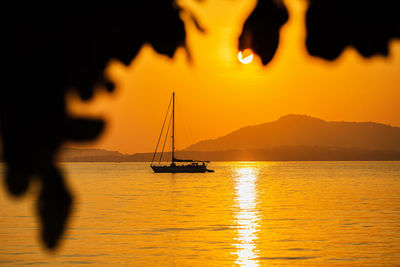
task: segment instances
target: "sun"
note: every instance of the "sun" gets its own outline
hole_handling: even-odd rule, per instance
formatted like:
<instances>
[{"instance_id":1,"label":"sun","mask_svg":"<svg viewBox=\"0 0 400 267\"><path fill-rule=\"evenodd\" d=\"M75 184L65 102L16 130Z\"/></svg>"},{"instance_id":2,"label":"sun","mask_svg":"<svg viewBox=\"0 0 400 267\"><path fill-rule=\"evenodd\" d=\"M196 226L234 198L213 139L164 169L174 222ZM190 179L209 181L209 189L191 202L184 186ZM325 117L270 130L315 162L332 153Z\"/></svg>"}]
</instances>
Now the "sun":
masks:
<instances>
[{"instance_id":1,"label":"sun","mask_svg":"<svg viewBox=\"0 0 400 267\"><path fill-rule=\"evenodd\" d=\"M246 49L242 52L243 51L239 51L238 55L238 59L241 63L246 64L248 64L252 62L253 58L253 53L251 49Z\"/></svg>"}]
</instances>

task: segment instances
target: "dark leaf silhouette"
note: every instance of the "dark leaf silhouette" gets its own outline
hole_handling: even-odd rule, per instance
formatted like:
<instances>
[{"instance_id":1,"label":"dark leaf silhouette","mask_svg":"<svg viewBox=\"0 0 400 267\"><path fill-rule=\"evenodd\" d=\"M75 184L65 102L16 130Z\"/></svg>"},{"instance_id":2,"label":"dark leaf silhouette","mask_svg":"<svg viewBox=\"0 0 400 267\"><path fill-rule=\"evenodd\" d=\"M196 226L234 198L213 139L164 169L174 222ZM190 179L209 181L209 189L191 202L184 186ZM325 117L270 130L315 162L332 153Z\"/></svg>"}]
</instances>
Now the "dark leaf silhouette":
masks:
<instances>
[{"instance_id":1,"label":"dark leaf silhouette","mask_svg":"<svg viewBox=\"0 0 400 267\"><path fill-rule=\"evenodd\" d=\"M260 56L264 65L268 64L272 59L277 49L279 41L279 34L280 28L288 21L288 13L285 7L281 1L271 0L259 0L254 10L244 24L242 32L239 38L239 50L250 48L257 54Z\"/></svg>"},{"instance_id":2,"label":"dark leaf silhouette","mask_svg":"<svg viewBox=\"0 0 400 267\"><path fill-rule=\"evenodd\" d=\"M41 225L42 239L47 248L55 248L63 232L72 207L72 197L63 180L63 176L53 162L54 157L60 146L66 140L82 141L95 139L105 126L102 119L72 118L66 113L65 95L68 90L76 90L84 100L92 98L96 85L101 85L111 91L114 87L104 74L104 69L110 59L117 59L126 64L130 63L144 43L150 43L157 52L172 57L178 46L185 46L185 32L184 25L179 16L180 10L174 6L172 0L162 1L140 1L129 4L125 1L66 1L47 3L33 2L11 3L2 11L9 16L2 18L3 63L6 67L0 94L0 125L4 159L6 163L5 183L11 195L20 196L28 189L30 181L35 177L41 181L41 189L37 204Z\"/></svg>"},{"instance_id":3,"label":"dark leaf silhouette","mask_svg":"<svg viewBox=\"0 0 400 267\"><path fill-rule=\"evenodd\" d=\"M355 0L310 0L310 5L307 11L306 18L307 36L306 43L308 51L311 55L321 57L325 59L332 60L336 59L347 46L353 46L363 57L370 57L377 54L387 56L388 54L388 43L394 38L400 38L400 2L396 0L382 0L378 1L374 0L359 1Z\"/></svg>"}]
</instances>

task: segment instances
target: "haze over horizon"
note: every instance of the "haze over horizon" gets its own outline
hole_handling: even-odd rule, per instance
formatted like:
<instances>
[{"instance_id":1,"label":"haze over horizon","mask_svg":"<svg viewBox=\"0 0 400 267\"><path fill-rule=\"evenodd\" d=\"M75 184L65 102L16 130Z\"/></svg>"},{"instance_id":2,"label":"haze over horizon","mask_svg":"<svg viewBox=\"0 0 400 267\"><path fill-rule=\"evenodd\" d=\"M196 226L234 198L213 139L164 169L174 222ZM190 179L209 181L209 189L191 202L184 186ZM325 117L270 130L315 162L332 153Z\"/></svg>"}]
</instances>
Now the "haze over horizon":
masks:
<instances>
[{"instance_id":1,"label":"haze over horizon","mask_svg":"<svg viewBox=\"0 0 400 267\"><path fill-rule=\"evenodd\" d=\"M208 1L200 3L185 1L195 11L199 21L206 30L205 34L199 33L190 22L186 20L188 46L192 54L193 64L188 64L184 51L179 49L172 60L156 54L150 46L144 46L139 55L128 68L117 63L111 64L109 71L116 84L116 91L114 95L99 94L92 102L82 103L74 95L69 98L69 109L78 114L100 115L107 119L107 128L99 140L86 146L115 150L125 153L147 152L153 151L158 137L171 93L175 91L177 95L177 150L202 140L216 138L248 125L255 125L276 120L286 114L304 114L329 121L351 121L358 122L371 121L400 127L400 74L400 41L393 41L390 46L391 56L387 59L377 56L367 59L362 58L354 49L349 48L334 62L328 62L310 56L306 53L304 19L305 2L293 0L285 1L289 10L290 18L281 31L281 40L275 57L266 67L262 67L258 56L248 65L240 64L237 59L237 40L243 22L254 6L255 1L241 1Z\"/></svg>"}]
</instances>

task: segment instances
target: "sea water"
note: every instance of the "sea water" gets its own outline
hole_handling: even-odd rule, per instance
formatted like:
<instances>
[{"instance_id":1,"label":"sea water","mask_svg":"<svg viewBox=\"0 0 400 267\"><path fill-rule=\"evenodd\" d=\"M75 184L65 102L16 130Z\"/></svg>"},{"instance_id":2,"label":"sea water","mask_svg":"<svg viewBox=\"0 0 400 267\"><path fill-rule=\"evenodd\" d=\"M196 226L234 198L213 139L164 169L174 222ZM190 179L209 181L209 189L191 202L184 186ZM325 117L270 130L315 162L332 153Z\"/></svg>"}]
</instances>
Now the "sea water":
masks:
<instances>
[{"instance_id":1,"label":"sea water","mask_svg":"<svg viewBox=\"0 0 400 267\"><path fill-rule=\"evenodd\" d=\"M46 252L39 240L38 221L35 214L36 196L40 186L34 183L26 196L17 200L7 195L3 186L0 193L0 264L9 265L35 264L40 265L118 266L313 266L342 265L400 266L400 162L222 162L209 165L216 173L194 174L154 174L147 163L70 163L60 164L67 178L67 182L75 197L74 208L68 229L58 250L53 253Z\"/></svg>"}]
</instances>

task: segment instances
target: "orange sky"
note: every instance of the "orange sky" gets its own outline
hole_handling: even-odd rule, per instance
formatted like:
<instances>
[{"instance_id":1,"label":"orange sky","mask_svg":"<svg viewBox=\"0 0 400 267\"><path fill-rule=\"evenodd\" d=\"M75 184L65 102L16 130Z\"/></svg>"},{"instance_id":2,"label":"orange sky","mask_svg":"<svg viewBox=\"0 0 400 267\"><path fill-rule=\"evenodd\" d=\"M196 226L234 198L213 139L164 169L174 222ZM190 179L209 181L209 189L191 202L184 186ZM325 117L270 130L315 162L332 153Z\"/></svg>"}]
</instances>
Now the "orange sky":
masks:
<instances>
[{"instance_id":1,"label":"orange sky","mask_svg":"<svg viewBox=\"0 0 400 267\"><path fill-rule=\"evenodd\" d=\"M237 40L244 20L254 6L255 1L243 0L230 1L226 0L207 1L200 3L190 0L180 0L181 5L190 6L208 33L200 34L191 23L187 22L187 41L193 57L193 63L189 64L183 50L178 51L173 59L169 59L154 52L150 46L144 46L138 56L129 67L125 67L116 62L110 65L109 72L117 85L115 94L98 93L93 101L86 103L79 101L77 97L72 95L68 99L70 111L76 114L100 115L107 119L108 126L101 138L88 146L130 153L153 151L156 143L171 93L175 90L177 101L176 129L177 133L176 147L180 149L200 140L218 137L241 127L275 120L288 113L305 114L327 120L352 121L376 121L400 127L400 41L392 42L390 48L391 58L376 57L364 60L354 49L347 49L336 62L330 63L306 55L304 20L305 2L301 0L286 0L291 18L281 31L281 41L276 55L271 63L263 67L258 58L248 65L240 64L237 59Z\"/></svg>"}]
</instances>

